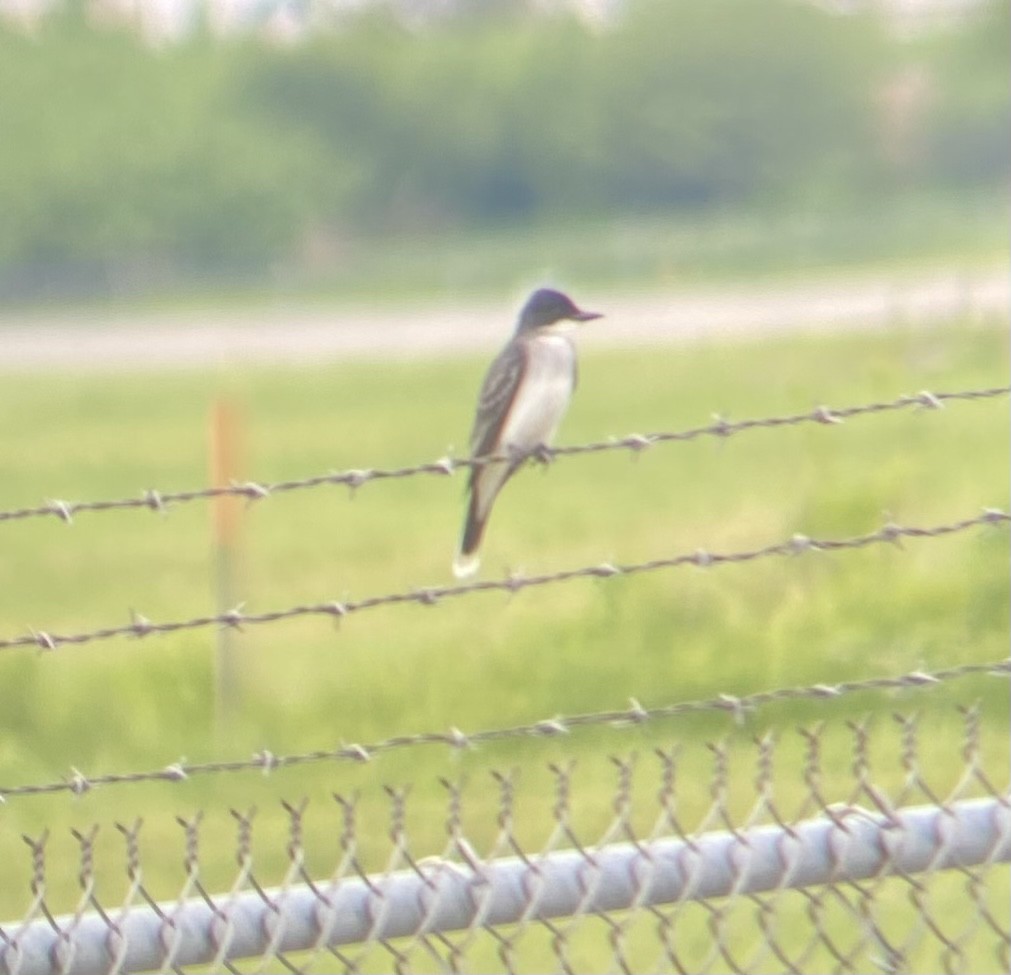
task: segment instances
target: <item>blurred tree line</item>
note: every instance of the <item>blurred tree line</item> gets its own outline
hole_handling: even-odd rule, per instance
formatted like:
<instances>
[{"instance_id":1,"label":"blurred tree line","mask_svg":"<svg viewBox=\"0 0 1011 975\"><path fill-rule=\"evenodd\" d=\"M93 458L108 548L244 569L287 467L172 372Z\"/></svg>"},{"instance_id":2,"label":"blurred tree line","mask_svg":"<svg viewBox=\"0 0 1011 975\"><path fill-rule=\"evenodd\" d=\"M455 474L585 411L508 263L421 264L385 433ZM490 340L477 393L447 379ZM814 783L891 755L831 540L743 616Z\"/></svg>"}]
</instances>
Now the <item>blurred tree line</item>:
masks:
<instances>
[{"instance_id":1,"label":"blurred tree line","mask_svg":"<svg viewBox=\"0 0 1011 975\"><path fill-rule=\"evenodd\" d=\"M997 4L962 27L901 43L870 16L839 17L789 0L630 0L616 20L596 29L568 14L529 16L521 2L500 2L410 26L379 4L289 47L250 36L222 40L199 28L182 42L153 47L132 29L93 26L77 3L59 7L32 32L0 25L0 291L45 292L56 267L68 287L137 275L155 278L264 267L296 256L315 240L402 229L427 231L450 225L819 200L844 205L914 183L953 191L972 183L1002 184L1008 176L1008 4Z\"/></svg>"}]
</instances>

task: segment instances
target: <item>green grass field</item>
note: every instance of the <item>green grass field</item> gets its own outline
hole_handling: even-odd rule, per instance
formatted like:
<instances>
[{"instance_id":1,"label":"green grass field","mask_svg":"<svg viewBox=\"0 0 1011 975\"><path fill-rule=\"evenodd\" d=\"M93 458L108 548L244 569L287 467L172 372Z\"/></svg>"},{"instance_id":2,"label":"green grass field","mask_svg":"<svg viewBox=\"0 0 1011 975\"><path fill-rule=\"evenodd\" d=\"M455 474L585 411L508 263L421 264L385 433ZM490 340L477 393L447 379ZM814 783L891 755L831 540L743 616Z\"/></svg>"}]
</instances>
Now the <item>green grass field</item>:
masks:
<instances>
[{"instance_id":1,"label":"green grass field","mask_svg":"<svg viewBox=\"0 0 1011 975\"><path fill-rule=\"evenodd\" d=\"M1005 192L988 189L949 195L910 190L880 199L784 205L773 200L757 208L675 213L647 213L562 219L554 214L537 223L428 227L417 233L354 235L329 243L318 256L246 272L209 271L207 277L160 284L124 278L117 293L91 299L74 310L140 307L253 307L275 301L397 303L456 300L462 295L496 297L515 290L518 282L562 280L576 293L598 292L603 288L650 290L741 280L785 280L901 269L1003 267L1007 250L1006 229L1009 200Z\"/></svg>"},{"instance_id":2,"label":"green grass field","mask_svg":"<svg viewBox=\"0 0 1011 975\"><path fill-rule=\"evenodd\" d=\"M1005 220L995 218L1008 212L1008 199L996 192L951 196L911 192L883 200L853 204L755 208L688 214L639 214L620 219L552 220L531 226L447 229L441 234L349 241L340 261L321 273L295 273L289 280L280 275L274 287L373 300L376 294L408 296L502 293L537 270L542 278L565 281L580 292L611 286L671 287L688 283L759 278L803 278L815 273L852 273L854 268L909 265L1003 263L1006 250Z\"/></svg>"},{"instance_id":3,"label":"green grass field","mask_svg":"<svg viewBox=\"0 0 1011 975\"><path fill-rule=\"evenodd\" d=\"M237 635L239 713L227 723L214 720L215 629L37 653L13 649L0 653L0 788L71 775L158 768L175 760L243 759L262 747L280 754L417 732L502 727L563 714L621 708L634 696L646 707L796 684L852 680L1005 658L1008 634L1008 532L988 527L948 538L601 580L369 611L335 625L318 617L259 626ZM17 918L28 904L28 855L20 837L51 827L50 892L54 911L75 904L76 845L67 828L102 823L96 858L101 894L114 906L127 886L116 822L143 816L145 878L156 897L174 897L182 883L182 836L173 816L209 810L203 856L209 889L227 889L234 872L234 825L226 809L257 805L257 880L276 884L284 872L283 814L277 800L310 797L308 867L325 876L337 861L339 816L329 794L360 792L359 851L366 868L379 868L388 856L386 784L412 783L408 822L414 855L436 854L445 844L443 777L467 779L467 835L482 849L494 838L497 794L487 769L519 766L517 835L534 848L550 833L550 763L578 759L574 827L585 843L602 834L613 814L614 772L607 755L641 753L634 820L643 829L657 816L654 747L685 744L679 799L686 825L694 826L710 803L711 741L727 735L735 756L729 805L740 818L754 801L754 735L780 734L775 793L788 815L803 805L798 725L828 721L824 783L830 801L845 800L853 789L849 718L875 716L874 780L897 795L904 781L893 711L922 712L923 769L932 787L945 794L962 772L957 705L978 703L983 712L985 766L1000 787L1006 783L1009 747L1007 682L983 676L941 688L769 705L737 727L724 713L484 746L470 753L429 746L388 753L370 762L195 779L187 783L109 787L81 797L12 798L1 810L0 856L14 865L0 891L0 916ZM1000 399L715 439L560 460L546 471L525 470L503 492L486 539L483 576L548 572L602 561L637 562L691 551L751 549L799 534L839 538L875 530L888 520L925 527L1008 506L1008 406ZM0 508L195 487L207 483L207 416L214 396L226 395L245 414L245 477L267 482L337 469L397 466L463 453L483 361L454 361L181 374L6 376L0 391ZM705 424L714 412L733 419L1008 383L1006 329L954 322L941 329L587 354L560 444ZM332 486L274 497L245 511L236 589L248 612L446 584L463 507L463 475L367 484L355 494ZM209 505L200 501L160 514L142 510L0 524L0 637L37 629L60 633L127 623L132 609L158 622L216 611ZM968 909L958 886L935 897L935 914ZM609 965L604 935L577 957L598 970ZM635 952L660 954L648 924L639 923ZM467 957L474 968L498 966L490 943ZM528 967L555 963L534 934ZM702 910L685 930L685 939L706 939ZM987 971L998 959L983 949L966 962ZM913 959L915 971L937 966L936 950ZM1007 890L993 890L994 911L1006 916ZM911 910L898 889L896 917Z\"/></svg>"}]
</instances>

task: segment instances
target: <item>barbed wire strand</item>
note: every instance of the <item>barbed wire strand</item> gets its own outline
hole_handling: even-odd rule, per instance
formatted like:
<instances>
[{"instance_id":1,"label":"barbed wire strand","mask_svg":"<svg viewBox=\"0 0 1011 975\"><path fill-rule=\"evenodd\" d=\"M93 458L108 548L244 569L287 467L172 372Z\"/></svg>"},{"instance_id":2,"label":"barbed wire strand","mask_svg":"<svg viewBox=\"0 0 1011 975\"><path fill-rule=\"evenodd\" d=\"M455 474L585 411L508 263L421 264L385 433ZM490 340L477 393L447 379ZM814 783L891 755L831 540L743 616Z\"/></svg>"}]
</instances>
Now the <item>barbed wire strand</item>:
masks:
<instances>
[{"instance_id":1,"label":"barbed wire strand","mask_svg":"<svg viewBox=\"0 0 1011 975\"><path fill-rule=\"evenodd\" d=\"M437 744L459 750L501 741L565 736L580 728L628 728L688 714L708 712L729 714L739 724L760 708L777 703L805 700L831 700L857 693L873 691L928 689L973 676L1011 677L1011 657L995 661L965 664L932 671L915 670L897 675L840 682L786 687L739 696L723 693L715 697L646 708L633 698L627 708L565 716L559 715L531 723L467 733L459 729L399 735L368 744L355 743L281 756L265 749L246 759L202 763L174 762L160 769L88 776L75 768L64 780L0 788L0 801L5 802L11 798L65 792L82 795L98 787L155 782L181 783L199 776L257 771L267 775L276 770L326 762L366 762L383 753Z\"/></svg>"},{"instance_id":2,"label":"barbed wire strand","mask_svg":"<svg viewBox=\"0 0 1011 975\"><path fill-rule=\"evenodd\" d=\"M172 505L230 496L243 497L252 502L283 493L325 486L344 485L353 491L373 481L402 479L422 475L450 476L457 470L473 468L498 460L515 460L513 455L494 454L481 457L457 459L447 456L431 462L393 468L350 469L271 483L247 482L172 492L148 489L140 497L87 501L51 499L40 505L0 511L0 523L39 517L56 517L69 525L79 513L140 509L164 512ZM638 453L656 444L689 441L708 436L724 438L749 430L785 428L804 424L837 425L850 418L911 409L941 409L948 402L981 400L1007 396L1011 391L1011 385L958 391L933 393L925 390L913 395L903 395L896 399L840 408L821 406L807 412L734 421L715 415L713 423L689 429L642 434L634 433L601 441L561 447L544 447L536 452L536 457L545 462L565 457L622 450Z\"/></svg>"},{"instance_id":3,"label":"barbed wire strand","mask_svg":"<svg viewBox=\"0 0 1011 975\"><path fill-rule=\"evenodd\" d=\"M511 574L500 579L446 586L425 587L346 601L331 601L257 613L244 613L243 604L229 611L181 620L157 623L133 610L131 623L70 634L60 634L31 628L29 633L19 637L0 639L0 651L20 647L33 646L43 651L54 651L63 646L87 644L123 636L144 637L154 633L164 634L216 626L241 628L310 616L324 616L338 621L354 613L401 604L436 605L445 600L496 591L514 594L526 589L586 578L608 579L691 565L704 568L727 564L745 563L773 556L796 556L812 551L825 552L858 549L882 543L899 544L905 538L933 539L966 531L980 525L997 525L1011 522L1011 516L998 508L985 508L979 515L925 528L903 526L890 522L877 531L842 539L818 539L797 533L787 540L748 550L724 553L701 550L630 564L602 563L538 575Z\"/></svg>"}]
</instances>

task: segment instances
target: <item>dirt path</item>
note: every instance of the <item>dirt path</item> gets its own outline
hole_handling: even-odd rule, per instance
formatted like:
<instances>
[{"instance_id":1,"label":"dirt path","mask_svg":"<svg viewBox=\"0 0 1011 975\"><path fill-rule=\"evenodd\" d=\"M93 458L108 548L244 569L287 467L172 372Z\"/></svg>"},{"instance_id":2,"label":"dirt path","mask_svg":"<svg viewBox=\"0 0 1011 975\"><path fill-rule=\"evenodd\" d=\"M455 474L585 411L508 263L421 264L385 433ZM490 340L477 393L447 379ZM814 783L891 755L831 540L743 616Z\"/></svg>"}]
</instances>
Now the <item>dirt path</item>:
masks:
<instances>
[{"instance_id":1,"label":"dirt path","mask_svg":"<svg viewBox=\"0 0 1011 975\"><path fill-rule=\"evenodd\" d=\"M495 304L425 304L418 308L264 307L248 311L118 313L101 319L83 314L0 316L0 371L35 371L52 369L137 370L230 363L303 363L345 359L375 360L422 356L434 357L493 349L505 341L521 296L512 295ZM897 322L924 326L961 314L1006 321L1011 305L1011 281L1005 268L966 272L921 272L893 278L882 274L789 283L741 285L663 292L578 294L578 301L607 314L605 320L582 333L580 343L587 346L624 346L837 329L877 329Z\"/></svg>"}]
</instances>

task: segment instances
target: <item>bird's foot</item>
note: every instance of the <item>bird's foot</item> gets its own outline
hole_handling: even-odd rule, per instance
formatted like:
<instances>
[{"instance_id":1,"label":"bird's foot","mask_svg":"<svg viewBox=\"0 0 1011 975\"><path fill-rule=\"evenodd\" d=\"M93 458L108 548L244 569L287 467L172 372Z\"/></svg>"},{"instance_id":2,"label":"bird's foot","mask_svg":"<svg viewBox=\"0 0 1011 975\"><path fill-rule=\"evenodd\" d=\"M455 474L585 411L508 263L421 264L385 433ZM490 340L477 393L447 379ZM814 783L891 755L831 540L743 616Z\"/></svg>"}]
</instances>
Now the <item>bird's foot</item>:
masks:
<instances>
[{"instance_id":1,"label":"bird's foot","mask_svg":"<svg viewBox=\"0 0 1011 975\"><path fill-rule=\"evenodd\" d=\"M545 467L549 466L554 460L554 452L550 446L542 442L530 451L528 456L535 462Z\"/></svg>"}]
</instances>

